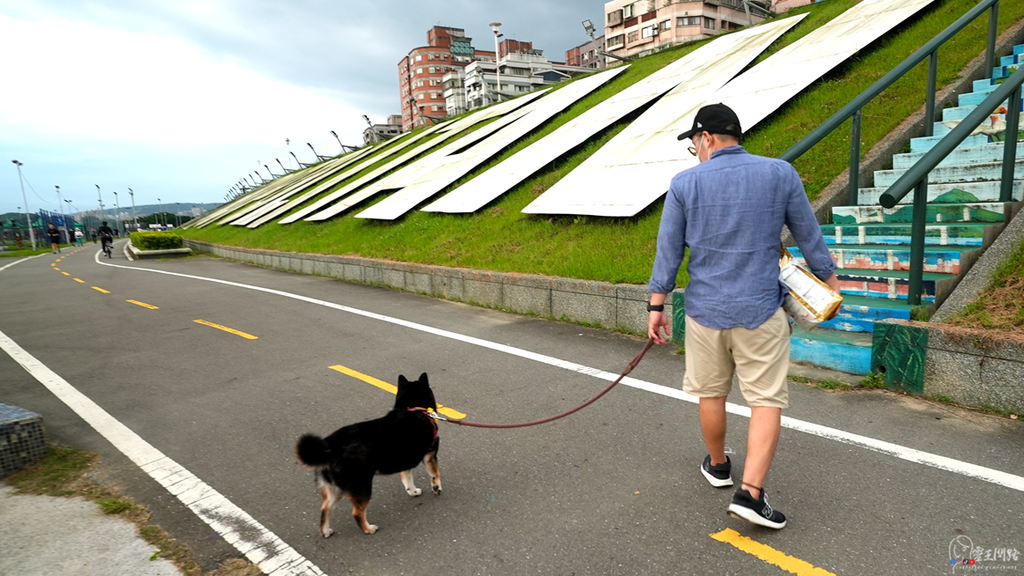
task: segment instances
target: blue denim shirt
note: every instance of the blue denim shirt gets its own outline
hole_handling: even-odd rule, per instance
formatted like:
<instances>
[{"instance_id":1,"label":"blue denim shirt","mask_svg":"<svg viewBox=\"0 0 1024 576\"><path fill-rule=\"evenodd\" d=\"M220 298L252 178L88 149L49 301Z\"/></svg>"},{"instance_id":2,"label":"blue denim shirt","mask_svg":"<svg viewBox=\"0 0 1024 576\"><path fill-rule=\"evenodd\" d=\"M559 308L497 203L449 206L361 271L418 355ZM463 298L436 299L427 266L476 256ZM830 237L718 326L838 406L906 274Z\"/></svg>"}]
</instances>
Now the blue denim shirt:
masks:
<instances>
[{"instance_id":1,"label":"blue denim shirt","mask_svg":"<svg viewBox=\"0 0 1024 576\"><path fill-rule=\"evenodd\" d=\"M653 293L672 292L686 247L690 250L688 265L689 282L685 290L686 314L702 325L714 329L740 327L755 329L774 314L783 303L787 288L778 280L780 242L783 225L788 226L807 261L808 267L818 278L825 280L833 274L835 267L797 172L790 164L784 161L749 154L742 146L736 145L716 150L709 160L677 174L672 180L665 200L657 244L657 252L648 288Z\"/></svg>"}]
</instances>

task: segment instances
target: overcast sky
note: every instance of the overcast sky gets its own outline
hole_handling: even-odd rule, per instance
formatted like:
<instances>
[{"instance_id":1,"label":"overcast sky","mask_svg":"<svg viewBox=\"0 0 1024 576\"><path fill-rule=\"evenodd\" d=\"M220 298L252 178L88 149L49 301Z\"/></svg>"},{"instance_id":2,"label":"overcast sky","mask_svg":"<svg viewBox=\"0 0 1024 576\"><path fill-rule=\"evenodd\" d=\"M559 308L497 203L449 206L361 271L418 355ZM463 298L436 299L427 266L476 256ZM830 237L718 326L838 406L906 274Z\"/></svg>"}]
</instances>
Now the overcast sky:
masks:
<instances>
[{"instance_id":1,"label":"overcast sky","mask_svg":"<svg viewBox=\"0 0 1024 576\"><path fill-rule=\"evenodd\" d=\"M557 2L534 0L400 0L391 2L340 0L87 0L0 0L0 162L0 214L25 207L13 158L22 162L29 208L59 211L55 185L77 210L97 209L99 193L106 208L114 207L114 191L122 209L131 205L128 188L135 192L135 204L174 203L220 202L234 182L258 169L268 179L265 163L277 174L281 171L274 158L293 168L290 150L304 163L314 160L307 141L323 156L341 151L330 131L335 130L345 145L362 144L363 113L377 124L399 112L397 63L414 47L426 45L426 31L435 24L463 28L479 50L494 50L489 22L501 21L504 37L533 42L550 60L563 61L566 49L589 41L580 21L603 22L603 1Z\"/></svg>"}]
</instances>

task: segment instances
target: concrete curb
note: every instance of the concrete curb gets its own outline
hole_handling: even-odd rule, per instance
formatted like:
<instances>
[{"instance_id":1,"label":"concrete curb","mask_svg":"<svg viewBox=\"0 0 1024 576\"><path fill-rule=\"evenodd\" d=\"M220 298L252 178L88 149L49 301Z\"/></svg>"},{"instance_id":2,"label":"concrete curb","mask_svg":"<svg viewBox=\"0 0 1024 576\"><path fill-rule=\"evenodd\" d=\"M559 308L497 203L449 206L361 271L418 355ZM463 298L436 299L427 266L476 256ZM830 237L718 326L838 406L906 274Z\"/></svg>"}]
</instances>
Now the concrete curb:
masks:
<instances>
[{"instance_id":1,"label":"concrete curb","mask_svg":"<svg viewBox=\"0 0 1024 576\"><path fill-rule=\"evenodd\" d=\"M648 317L646 306L650 297L646 286L571 279L547 276L497 272L378 260L358 257L308 254L230 247L186 239L185 243L194 250L226 258L282 270L341 279L347 281L382 286L529 315L581 323L603 328L617 329L646 336ZM672 314L672 298L666 302L666 313Z\"/></svg>"},{"instance_id":2,"label":"concrete curb","mask_svg":"<svg viewBox=\"0 0 1024 576\"><path fill-rule=\"evenodd\" d=\"M187 256L192 255L192 249L187 247L178 249L150 250L141 250L135 247L129 239L127 244L127 248L135 258L141 259L166 257Z\"/></svg>"}]
</instances>

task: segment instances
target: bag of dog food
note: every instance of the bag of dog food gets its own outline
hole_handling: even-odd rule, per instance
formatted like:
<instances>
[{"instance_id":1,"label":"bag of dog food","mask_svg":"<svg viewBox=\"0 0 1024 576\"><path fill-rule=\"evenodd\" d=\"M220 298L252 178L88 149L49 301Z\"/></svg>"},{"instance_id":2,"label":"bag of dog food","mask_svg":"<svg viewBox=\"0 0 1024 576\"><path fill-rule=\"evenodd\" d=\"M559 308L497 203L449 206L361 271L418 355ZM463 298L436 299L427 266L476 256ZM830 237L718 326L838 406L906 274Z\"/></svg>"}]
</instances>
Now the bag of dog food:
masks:
<instances>
[{"instance_id":1,"label":"bag of dog food","mask_svg":"<svg viewBox=\"0 0 1024 576\"><path fill-rule=\"evenodd\" d=\"M826 284L809 271L796 264L791 254L783 247L780 254L780 280L790 290L786 296L783 306L788 315L803 329L810 330L836 315L842 302L842 296L834 291Z\"/></svg>"}]
</instances>

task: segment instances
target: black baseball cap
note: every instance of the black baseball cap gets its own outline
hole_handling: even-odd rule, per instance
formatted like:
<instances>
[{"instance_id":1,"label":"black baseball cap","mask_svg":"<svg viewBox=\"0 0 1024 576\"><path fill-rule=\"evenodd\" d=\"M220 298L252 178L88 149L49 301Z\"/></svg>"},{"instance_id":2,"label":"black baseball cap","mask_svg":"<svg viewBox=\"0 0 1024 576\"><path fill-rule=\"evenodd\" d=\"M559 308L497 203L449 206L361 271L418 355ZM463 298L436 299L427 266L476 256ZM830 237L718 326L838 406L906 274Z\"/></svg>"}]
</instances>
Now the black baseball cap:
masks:
<instances>
[{"instance_id":1,"label":"black baseball cap","mask_svg":"<svg viewBox=\"0 0 1024 576\"><path fill-rule=\"evenodd\" d=\"M680 134L677 139L682 140L690 138L695 134L706 131L712 134L728 135L740 138L742 134L740 122L735 112L731 108L721 103L704 106L697 111L692 128Z\"/></svg>"}]
</instances>

